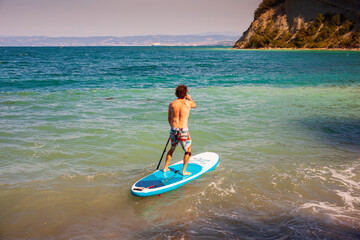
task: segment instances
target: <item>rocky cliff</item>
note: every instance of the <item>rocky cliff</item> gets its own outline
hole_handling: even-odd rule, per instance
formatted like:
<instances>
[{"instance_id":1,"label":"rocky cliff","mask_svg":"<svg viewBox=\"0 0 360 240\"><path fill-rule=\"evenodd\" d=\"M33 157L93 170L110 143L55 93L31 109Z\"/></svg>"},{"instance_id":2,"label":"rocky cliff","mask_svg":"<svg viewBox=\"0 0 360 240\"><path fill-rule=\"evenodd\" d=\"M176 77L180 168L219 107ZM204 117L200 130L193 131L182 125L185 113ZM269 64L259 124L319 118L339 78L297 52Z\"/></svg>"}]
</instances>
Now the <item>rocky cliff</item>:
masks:
<instances>
[{"instance_id":1,"label":"rocky cliff","mask_svg":"<svg viewBox=\"0 0 360 240\"><path fill-rule=\"evenodd\" d=\"M360 0L264 0L254 12L254 20L239 40L235 43L234 48L360 48Z\"/></svg>"}]
</instances>

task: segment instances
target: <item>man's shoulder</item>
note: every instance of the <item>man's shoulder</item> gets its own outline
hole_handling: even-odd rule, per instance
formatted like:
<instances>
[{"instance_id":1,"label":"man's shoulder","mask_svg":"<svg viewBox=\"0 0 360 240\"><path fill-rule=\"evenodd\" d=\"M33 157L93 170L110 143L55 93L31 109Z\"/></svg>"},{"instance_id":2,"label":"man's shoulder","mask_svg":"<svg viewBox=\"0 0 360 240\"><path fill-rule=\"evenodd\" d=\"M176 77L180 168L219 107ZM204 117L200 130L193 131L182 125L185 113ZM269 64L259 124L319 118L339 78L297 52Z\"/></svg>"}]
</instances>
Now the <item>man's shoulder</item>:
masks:
<instances>
[{"instance_id":1,"label":"man's shoulder","mask_svg":"<svg viewBox=\"0 0 360 240\"><path fill-rule=\"evenodd\" d=\"M177 104L176 100L174 101L169 104L169 108L174 108L178 105Z\"/></svg>"},{"instance_id":2,"label":"man's shoulder","mask_svg":"<svg viewBox=\"0 0 360 240\"><path fill-rule=\"evenodd\" d=\"M187 100L188 101L185 101L186 106L189 108L191 108L191 102Z\"/></svg>"},{"instance_id":3,"label":"man's shoulder","mask_svg":"<svg viewBox=\"0 0 360 240\"><path fill-rule=\"evenodd\" d=\"M180 104L181 101L178 99L177 99L173 101L169 104L172 105Z\"/></svg>"}]
</instances>

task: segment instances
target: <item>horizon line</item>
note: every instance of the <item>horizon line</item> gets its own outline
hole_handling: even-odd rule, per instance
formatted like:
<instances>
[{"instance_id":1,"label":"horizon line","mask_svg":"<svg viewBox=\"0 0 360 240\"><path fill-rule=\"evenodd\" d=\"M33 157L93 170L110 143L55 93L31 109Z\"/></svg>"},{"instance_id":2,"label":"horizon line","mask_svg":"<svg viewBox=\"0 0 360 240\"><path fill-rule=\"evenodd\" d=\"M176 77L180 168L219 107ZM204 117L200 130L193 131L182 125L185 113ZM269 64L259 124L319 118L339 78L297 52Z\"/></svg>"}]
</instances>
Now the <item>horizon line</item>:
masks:
<instances>
[{"instance_id":1,"label":"horizon line","mask_svg":"<svg viewBox=\"0 0 360 240\"><path fill-rule=\"evenodd\" d=\"M228 34L224 33L208 33L210 34L204 33L201 33L197 34L158 34L130 35L123 36L107 35L101 35L95 36L97 35L87 36L57 36L37 35L0 35L0 37L39 37L58 38L81 38L100 37L114 37L118 38L131 37L137 37L156 36L221 36L236 37L241 36L241 34L237 35Z\"/></svg>"}]
</instances>

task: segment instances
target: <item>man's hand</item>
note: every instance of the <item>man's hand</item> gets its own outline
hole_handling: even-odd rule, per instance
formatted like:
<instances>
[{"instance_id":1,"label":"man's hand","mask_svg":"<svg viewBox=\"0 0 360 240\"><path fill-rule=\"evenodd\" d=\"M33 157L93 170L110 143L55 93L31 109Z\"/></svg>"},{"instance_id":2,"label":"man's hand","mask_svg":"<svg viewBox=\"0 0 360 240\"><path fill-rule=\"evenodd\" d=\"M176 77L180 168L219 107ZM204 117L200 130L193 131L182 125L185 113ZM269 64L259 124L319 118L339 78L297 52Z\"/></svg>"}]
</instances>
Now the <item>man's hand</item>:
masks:
<instances>
[{"instance_id":1,"label":"man's hand","mask_svg":"<svg viewBox=\"0 0 360 240\"><path fill-rule=\"evenodd\" d=\"M191 97L191 95L187 94L186 97L186 99L191 100L192 100Z\"/></svg>"}]
</instances>

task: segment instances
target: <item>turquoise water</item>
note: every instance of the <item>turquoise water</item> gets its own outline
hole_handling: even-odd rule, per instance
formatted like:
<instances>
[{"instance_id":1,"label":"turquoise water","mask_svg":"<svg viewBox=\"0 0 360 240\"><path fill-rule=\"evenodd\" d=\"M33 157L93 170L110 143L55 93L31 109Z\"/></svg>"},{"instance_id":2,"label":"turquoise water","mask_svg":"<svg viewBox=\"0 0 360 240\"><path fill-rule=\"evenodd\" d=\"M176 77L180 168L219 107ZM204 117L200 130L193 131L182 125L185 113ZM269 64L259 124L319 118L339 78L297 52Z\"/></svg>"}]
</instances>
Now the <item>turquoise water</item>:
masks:
<instances>
[{"instance_id":1,"label":"turquoise water","mask_svg":"<svg viewBox=\"0 0 360 240\"><path fill-rule=\"evenodd\" d=\"M332 239L336 238L359 239L360 232L360 52L340 51L253 51L198 47L109 47L11 48L0 48L0 134L0 235L2 239L26 238L37 239L99 239L178 238L276 239L280 238L303 239ZM155 170L168 137L167 106L174 98L174 88L179 84L186 84L198 107L192 110L189 125L195 154L207 151L217 152L222 160L216 170L174 191L161 196L139 199L130 194L130 185ZM179 148L174 155L173 163L182 159L183 153Z\"/></svg>"}]
</instances>

